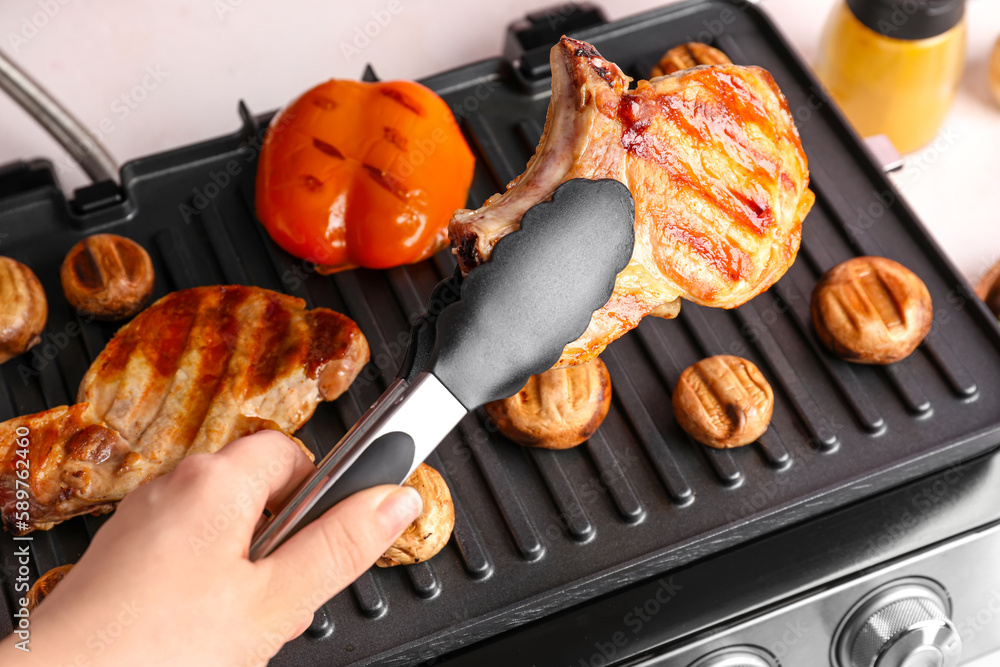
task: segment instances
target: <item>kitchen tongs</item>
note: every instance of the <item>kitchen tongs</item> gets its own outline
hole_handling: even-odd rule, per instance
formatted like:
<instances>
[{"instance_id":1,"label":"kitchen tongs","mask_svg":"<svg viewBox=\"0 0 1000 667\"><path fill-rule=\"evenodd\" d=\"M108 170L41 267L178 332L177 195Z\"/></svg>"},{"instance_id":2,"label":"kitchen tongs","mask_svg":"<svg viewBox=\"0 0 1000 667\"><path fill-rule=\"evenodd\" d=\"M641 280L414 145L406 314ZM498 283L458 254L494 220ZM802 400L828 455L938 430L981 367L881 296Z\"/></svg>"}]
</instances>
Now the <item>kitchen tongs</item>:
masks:
<instances>
[{"instance_id":1,"label":"kitchen tongs","mask_svg":"<svg viewBox=\"0 0 1000 667\"><path fill-rule=\"evenodd\" d=\"M468 412L488 402L508 397L520 390L531 376L548 370L559 358L564 346L583 335L594 312L609 301L618 273L627 266L634 248L634 203L627 187L615 180L573 179L558 187L550 200L531 207L522 217L520 229L503 237L493 249L490 261L472 270L463 280L459 274L435 287L427 313L413 325L407 357L395 381L305 480L284 508L258 529L249 552L252 560L266 556L297 531L352 493L381 484L402 484Z\"/></svg>"}]
</instances>

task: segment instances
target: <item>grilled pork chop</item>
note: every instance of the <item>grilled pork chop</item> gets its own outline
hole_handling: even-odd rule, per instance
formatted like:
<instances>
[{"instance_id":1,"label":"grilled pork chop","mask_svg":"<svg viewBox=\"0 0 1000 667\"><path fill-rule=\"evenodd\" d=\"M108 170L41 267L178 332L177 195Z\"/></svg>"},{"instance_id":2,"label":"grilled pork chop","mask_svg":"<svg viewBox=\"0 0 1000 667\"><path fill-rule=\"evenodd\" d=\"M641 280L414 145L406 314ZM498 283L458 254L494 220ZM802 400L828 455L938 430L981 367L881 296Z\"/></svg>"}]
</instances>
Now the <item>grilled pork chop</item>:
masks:
<instances>
[{"instance_id":1,"label":"grilled pork chop","mask_svg":"<svg viewBox=\"0 0 1000 667\"><path fill-rule=\"evenodd\" d=\"M302 300L267 290L241 286L215 286L183 290L162 298L121 329L89 368L81 384L77 403L0 423L0 507L4 524L18 533L47 528L75 515L111 511L118 501L137 486L172 469L188 454L216 451L238 437L268 428L294 434L312 415L320 401L335 399L346 390L370 357L367 342L354 321L328 309L305 310ZM28 517L22 525L16 505L18 459L18 440L23 436L27 443Z\"/></svg>"},{"instance_id":2,"label":"grilled pork chop","mask_svg":"<svg viewBox=\"0 0 1000 667\"><path fill-rule=\"evenodd\" d=\"M808 186L807 160L786 101L770 75L761 68L730 65L703 66L646 81L629 91L630 79L589 44L565 37L551 50L552 93L543 136L524 173L477 210L457 210L448 226L453 248L464 273L488 260L496 241L519 227L521 217L529 207L549 198L558 185L571 178L614 178L626 184L634 197L636 242L631 262L618 277L611 300L594 315L585 334L565 348L556 368L593 360L610 342L632 329L648 314L669 318L678 315L681 297L706 306L735 308L764 291L788 269L798 252L802 222L815 200Z\"/></svg>"}]
</instances>

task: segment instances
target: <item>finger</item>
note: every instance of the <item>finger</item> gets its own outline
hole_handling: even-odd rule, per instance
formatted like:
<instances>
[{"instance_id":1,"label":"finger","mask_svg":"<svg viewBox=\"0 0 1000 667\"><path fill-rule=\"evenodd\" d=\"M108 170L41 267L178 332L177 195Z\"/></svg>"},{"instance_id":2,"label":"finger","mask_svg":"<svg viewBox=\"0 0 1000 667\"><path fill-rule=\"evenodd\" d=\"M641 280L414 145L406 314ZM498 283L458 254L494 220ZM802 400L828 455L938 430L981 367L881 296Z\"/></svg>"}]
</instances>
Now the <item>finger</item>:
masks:
<instances>
[{"instance_id":1,"label":"finger","mask_svg":"<svg viewBox=\"0 0 1000 667\"><path fill-rule=\"evenodd\" d=\"M314 466L295 441L277 431L267 430L237 439L213 455L221 462L229 465L227 473L235 487L229 491L237 499L241 493L248 493L247 513L257 518L266 506L271 511L278 510L306 476L314 470Z\"/></svg>"},{"instance_id":2,"label":"finger","mask_svg":"<svg viewBox=\"0 0 1000 667\"><path fill-rule=\"evenodd\" d=\"M271 582L271 596L276 609L282 609L288 613L308 616L367 570L420 514L422 503L419 493L411 487L389 486L376 487L357 493L341 502L296 534L259 564L268 569Z\"/></svg>"},{"instance_id":3,"label":"finger","mask_svg":"<svg viewBox=\"0 0 1000 667\"><path fill-rule=\"evenodd\" d=\"M215 456L232 463L236 468L237 474L240 478L253 480L256 487L266 501L279 503L285 500L301 479L314 469L313 464L295 441L279 431L266 430L239 438L220 450Z\"/></svg>"},{"instance_id":4,"label":"finger","mask_svg":"<svg viewBox=\"0 0 1000 667\"><path fill-rule=\"evenodd\" d=\"M271 488L265 507L272 513L276 513L283 508L305 479L316 470L316 466L297 443L292 441L295 445L295 459L293 468L284 483L280 486Z\"/></svg>"}]
</instances>

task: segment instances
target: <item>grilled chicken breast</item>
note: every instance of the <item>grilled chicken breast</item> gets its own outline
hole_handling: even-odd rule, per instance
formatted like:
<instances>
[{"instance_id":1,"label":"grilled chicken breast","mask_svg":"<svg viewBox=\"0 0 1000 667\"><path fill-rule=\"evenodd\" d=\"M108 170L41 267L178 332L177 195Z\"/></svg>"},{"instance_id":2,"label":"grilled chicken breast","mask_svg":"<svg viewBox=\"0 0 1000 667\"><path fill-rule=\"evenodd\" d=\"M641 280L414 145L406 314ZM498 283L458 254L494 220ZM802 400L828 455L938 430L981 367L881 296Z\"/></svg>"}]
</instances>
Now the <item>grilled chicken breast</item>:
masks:
<instances>
[{"instance_id":1,"label":"grilled chicken breast","mask_svg":"<svg viewBox=\"0 0 1000 667\"><path fill-rule=\"evenodd\" d=\"M350 384L370 358L367 342L353 320L327 309L305 310L303 300L262 289L242 286L215 286L185 290L163 297L121 329L92 364L81 384L76 404L0 423L0 509L5 525L19 533L46 528L78 514L109 512L122 497L140 484L173 469L188 454L216 451L238 437L269 428L292 434L310 418L319 402L337 398ZM21 468L18 439L27 443L28 519L22 524L16 507L17 471Z\"/></svg>"},{"instance_id":2,"label":"grilled chicken breast","mask_svg":"<svg viewBox=\"0 0 1000 667\"><path fill-rule=\"evenodd\" d=\"M448 230L461 268L465 272L488 260L496 241L519 227L521 217L529 207L549 198L557 186L571 178L615 178L628 186L636 202L636 244L630 264L619 276L611 299L593 318L585 334L565 348L556 368L592 360L611 342L636 326L645 315L676 317L682 297L706 306L735 308L764 291L788 269L798 252L802 222L815 199L808 187L807 161L786 100L766 70L725 64L699 67L642 82L629 91L630 79L587 43L565 37L551 51L552 93L543 136L524 173L477 210L457 210Z\"/></svg>"}]
</instances>

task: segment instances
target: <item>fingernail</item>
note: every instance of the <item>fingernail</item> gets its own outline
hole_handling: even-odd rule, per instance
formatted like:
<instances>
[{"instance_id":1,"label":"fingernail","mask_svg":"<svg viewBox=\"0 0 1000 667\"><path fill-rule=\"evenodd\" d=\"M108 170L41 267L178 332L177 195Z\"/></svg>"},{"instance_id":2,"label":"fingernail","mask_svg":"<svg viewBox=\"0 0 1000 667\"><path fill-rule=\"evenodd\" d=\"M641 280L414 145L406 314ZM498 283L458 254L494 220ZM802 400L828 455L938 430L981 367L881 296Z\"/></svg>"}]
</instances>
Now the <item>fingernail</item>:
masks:
<instances>
[{"instance_id":1,"label":"fingernail","mask_svg":"<svg viewBox=\"0 0 1000 667\"><path fill-rule=\"evenodd\" d=\"M392 536L397 536L405 530L422 512L423 504L421 496L414 488L407 486L402 486L390 494L379 504L378 511L392 532Z\"/></svg>"}]
</instances>

